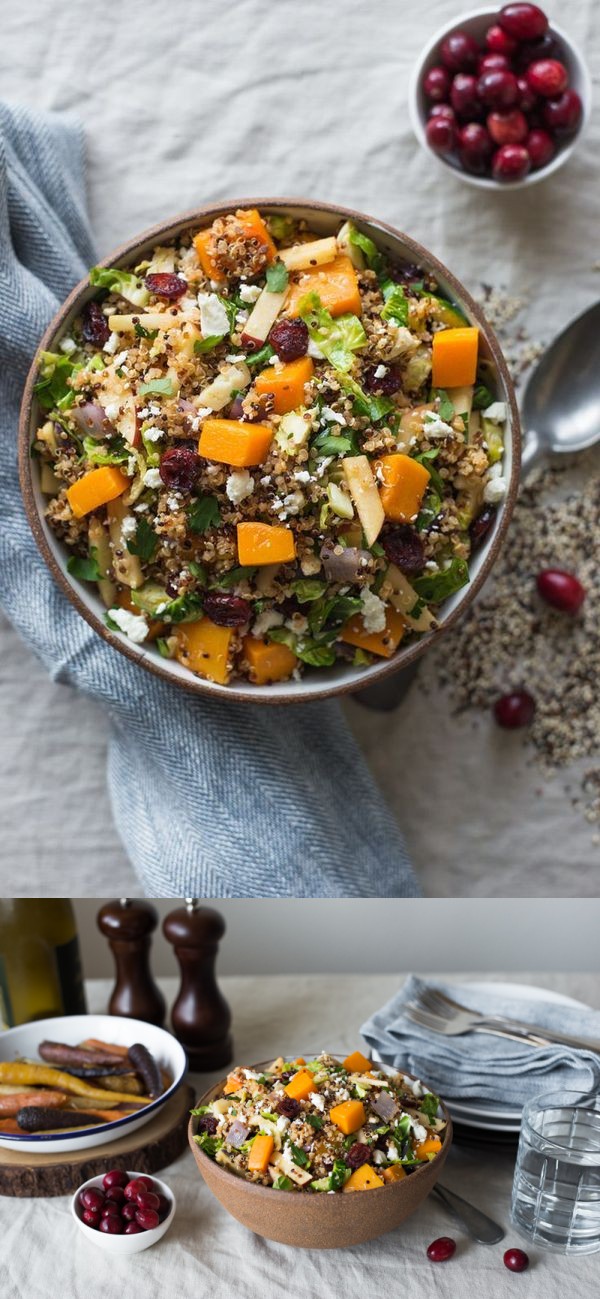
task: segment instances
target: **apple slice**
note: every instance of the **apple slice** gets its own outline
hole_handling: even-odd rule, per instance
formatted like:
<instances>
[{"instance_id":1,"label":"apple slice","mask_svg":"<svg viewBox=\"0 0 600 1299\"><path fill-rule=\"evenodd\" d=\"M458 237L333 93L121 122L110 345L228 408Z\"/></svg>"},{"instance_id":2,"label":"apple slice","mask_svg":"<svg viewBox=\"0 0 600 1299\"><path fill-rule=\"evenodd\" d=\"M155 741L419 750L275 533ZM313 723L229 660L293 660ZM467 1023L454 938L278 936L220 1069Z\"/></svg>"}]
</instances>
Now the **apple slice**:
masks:
<instances>
[{"instance_id":1,"label":"apple slice","mask_svg":"<svg viewBox=\"0 0 600 1299\"><path fill-rule=\"evenodd\" d=\"M350 234L353 228L351 222L347 221L343 225L337 235L337 243L338 251L348 256L354 267L359 271L364 269L365 265L365 258L360 248L351 241Z\"/></svg>"},{"instance_id":2,"label":"apple slice","mask_svg":"<svg viewBox=\"0 0 600 1299\"><path fill-rule=\"evenodd\" d=\"M133 314L115 314L108 317L108 324L110 331L118 333L135 333L135 327L138 323L148 330L161 330L168 331L182 326L189 321L196 323L199 319L199 313L179 313L173 316L168 312L145 312L139 311Z\"/></svg>"},{"instance_id":3,"label":"apple slice","mask_svg":"<svg viewBox=\"0 0 600 1299\"><path fill-rule=\"evenodd\" d=\"M97 515L92 515L88 526L89 550L95 552L95 557L101 576L98 580L98 586L101 597L106 607L110 608L114 606L117 596L117 588L112 579L112 556L108 532L100 519Z\"/></svg>"},{"instance_id":4,"label":"apple slice","mask_svg":"<svg viewBox=\"0 0 600 1299\"><path fill-rule=\"evenodd\" d=\"M392 590L389 596L389 602L401 615L403 620L410 629L420 632L431 630L437 626L436 620L430 609L425 605L418 617L412 617L410 612L419 602L420 597L396 565L390 564L386 571L386 580L392 584Z\"/></svg>"},{"instance_id":5,"label":"apple slice","mask_svg":"<svg viewBox=\"0 0 600 1299\"><path fill-rule=\"evenodd\" d=\"M213 411L218 411L224 408L232 399L232 392L245 390L249 386L251 379L250 371L244 361L240 361L229 365L218 375L214 381L201 391L199 395L193 399L197 408L208 407Z\"/></svg>"},{"instance_id":6,"label":"apple slice","mask_svg":"<svg viewBox=\"0 0 600 1299\"><path fill-rule=\"evenodd\" d=\"M252 350L257 350L265 343L272 328L284 305L288 292L287 287L283 292L277 293L271 292L265 288L261 292L243 329L241 336L242 344Z\"/></svg>"},{"instance_id":7,"label":"apple slice","mask_svg":"<svg viewBox=\"0 0 600 1299\"><path fill-rule=\"evenodd\" d=\"M279 251L279 258L290 272L308 269L333 261L337 255L338 249L336 238L332 236L314 241L301 243Z\"/></svg>"},{"instance_id":8,"label":"apple slice","mask_svg":"<svg viewBox=\"0 0 600 1299\"><path fill-rule=\"evenodd\" d=\"M106 370L98 385L98 394L102 405L110 422L119 434L132 446L140 445L140 435L138 430L135 400L127 381L117 374L112 364Z\"/></svg>"},{"instance_id":9,"label":"apple slice","mask_svg":"<svg viewBox=\"0 0 600 1299\"><path fill-rule=\"evenodd\" d=\"M342 462L343 472L354 503L369 547L374 544L384 524L385 517L378 490L368 459L364 454L354 457L345 457Z\"/></svg>"},{"instance_id":10,"label":"apple slice","mask_svg":"<svg viewBox=\"0 0 600 1299\"><path fill-rule=\"evenodd\" d=\"M144 581L139 558L129 552L123 533L123 521L128 512L128 507L120 497L108 502L107 509L107 515L110 543L112 551L112 567L117 581L134 589L142 586Z\"/></svg>"}]
</instances>

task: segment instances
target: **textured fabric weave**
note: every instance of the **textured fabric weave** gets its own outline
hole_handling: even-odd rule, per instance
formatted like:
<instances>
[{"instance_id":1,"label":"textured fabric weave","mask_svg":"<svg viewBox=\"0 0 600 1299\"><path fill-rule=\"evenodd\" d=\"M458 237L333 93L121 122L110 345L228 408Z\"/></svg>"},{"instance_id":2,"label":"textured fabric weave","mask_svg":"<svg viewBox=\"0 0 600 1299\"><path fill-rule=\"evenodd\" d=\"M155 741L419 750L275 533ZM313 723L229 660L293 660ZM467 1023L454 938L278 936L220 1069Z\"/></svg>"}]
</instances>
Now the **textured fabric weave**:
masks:
<instances>
[{"instance_id":1,"label":"textured fabric weave","mask_svg":"<svg viewBox=\"0 0 600 1299\"><path fill-rule=\"evenodd\" d=\"M55 680L79 688L105 705L113 722L107 775L118 830L146 891L151 895L252 896L416 896L418 890L397 825L381 796L335 702L307 704L293 710L193 698L144 672L101 641L56 588L30 534L19 492L15 460L16 429L22 384L44 327L72 286L96 260L85 210L83 140L78 125L59 115L41 116L26 108L0 104L0 393L0 599L8 615ZM3 879L3 890L18 892L17 880ZM65 891L77 893L77 880L65 881Z\"/></svg>"},{"instance_id":2,"label":"textured fabric weave","mask_svg":"<svg viewBox=\"0 0 600 1299\"><path fill-rule=\"evenodd\" d=\"M383 1060L427 1080L430 1087L449 1099L470 1097L520 1105L537 1094L563 1088L593 1092L600 1087L600 1055L559 1045L537 1048L480 1032L451 1037L436 1034L411 1022L404 1013L406 1003L415 999L424 982L412 975L396 995L361 1027L361 1034ZM556 1031L600 1042L600 1012L586 1008L518 997L512 998L492 988L470 992L468 986L433 984L460 1004L484 1013L504 1015Z\"/></svg>"}]
</instances>

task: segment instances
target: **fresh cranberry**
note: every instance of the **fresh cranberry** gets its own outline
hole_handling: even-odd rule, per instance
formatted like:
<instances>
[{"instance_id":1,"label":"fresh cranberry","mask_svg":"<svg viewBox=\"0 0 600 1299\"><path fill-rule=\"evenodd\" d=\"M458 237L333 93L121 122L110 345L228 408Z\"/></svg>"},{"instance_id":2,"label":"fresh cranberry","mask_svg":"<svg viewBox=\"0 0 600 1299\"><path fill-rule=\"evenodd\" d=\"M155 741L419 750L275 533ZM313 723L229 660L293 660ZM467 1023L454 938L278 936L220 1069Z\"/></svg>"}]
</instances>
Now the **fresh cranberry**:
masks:
<instances>
[{"instance_id":1,"label":"fresh cranberry","mask_svg":"<svg viewBox=\"0 0 600 1299\"><path fill-rule=\"evenodd\" d=\"M306 323L298 317L291 319L282 319L276 322L269 333L269 342L276 352L280 360L284 362L290 362L305 355L308 347L309 337Z\"/></svg>"},{"instance_id":2,"label":"fresh cranberry","mask_svg":"<svg viewBox=\"0 0 600 1299\"><path fill-rule=\"evenodd\" d=\"M506 33L516 41L523 41L536 40L544 35L548 27L548 19L544 12L536 5L527 3L510 3L503 7L498 16L499 24Z\"/></svg>"},{"instance_id":3,"label":"fresh cranberry","mask_svg":"<svg viewBox=\"0 0 600 1299\"><path fill-rule=\"evenodd\" d=\"M148 1209L159 1210L159 1198L157 1194L151 1191L143 1190L139 1190L136 1197L136 1202L139 1208L144 1209Z\"/></svg>"},{"instance_id":4,"label":"fresh cranberry","mask_svg":"<svg viewBox=\"0 0 600 1299\"><path fill-rule=\"evenodd\" d=\"M479 96L488 107L501 109L513 107L518 102L519 94L517 79L512 72L501 69L492 69L483 73L478 80L477 87Z\"/></svg>"},{"instance_id":5,"label":"fresh cranberry","mask_svg":"<svg viewBox=\"0 0 600 1299\"><path fill-rule=\"evenodd\" d=\"M518 108L504 112L491 112L487 118L487 127L490 135L497 146L511 143L521 143L526 139L528 132L528 125L526 117Z\"/></svg>"},{"instance_id":6,"label":"fresh cranberry","mask_svg":"<svg viewBox=\"0 0 600 1299\"><path fill-rule=\"evenodd\" d=\"M532 722L535 712L535 700L525 689L508 693L498 698L494 705L494 713L497 724L506 729L514 729L526 726Z\"/></svg>"},{"instance_id":7,"label":"fresh cranberry","mask_svg":"<svg viewBox=\"0 0 600 1299\"><path fill-rule=\"evenodd\" d=\"M508 57L512 55L516 48L516 41L508 35L499 24L493 24L488 30L485 37L487 49L495 53L499 53Z\"/></svg>"},{"instance_id":8,"label":"fresh cranberry","mask_svg":"<svg viewBox=\"0 0 600 1299\"><path fill-rule=\"evenodd\" d=\"M469 122L458 132L458 140L461 160L466 169L476 174L482 174L486 172L493 148L492 140L485 126L475 122Z\"/></svg>"},{"instance_id":9,"label":"fresh cranberry","mask_svg":"<svg viewBox=\"0 0 600 1299\"><path fill-rule=\"evenodd\" d=\"M170 300L175 300L182 296L187 290L187 282L175 274L161 272L148 274L145 279L145 286L151 294Z\"/></svg>"},{"instance_id":10,"label":"fresh cranberry","mask_svg":"<svg viewBox=\"0 0 600 1299\"><path fill-rule=\"evenodd\" d=\"M371 1150L366 1144L359 1142L355 1142L346 1153L344 1157L346 1162L349 1167L355 1170L368 1162L371 1156Z\"/></svg>"},{"instance_id":11,"label":"fresh cranberry","mask_svg":"<svg viewBox=\"0 0 600 1299\"><path fill-rule=\"evenodd\" d=\"M533 170L546 166L551 161L554 156L556 149L555 143L548 132L540 128L536 128L529 132L525 142L525 146L530 157Z\"/></svg>"},{"instance_id":12,"label":"fresh cranberry","mask_svg":"<svg viewBox=\"0 0 600 1299\"><path fill-rule=\"evenodd\" d=\"M426 126L426 138L429 145L436 153L445 154L450 153L454 147L456 135L454 125L445 117L436 116L429 119Z\"/></svg>"},{"instance_id":13,"label":"fresh cranberry","mask_svg":"<svg viewBox=\"0 0 600 1299\"><path fill-rule=\"evenodd\" d=\"M585 599L586 590L576 576L566 571L558 569L544 569L538 575L536 581L538 592L545 601L554 608L570 614L577 614Z\"/></svg>"},{"instance_id":14,"label":"fresh cranberry","mask_svg":"<svg viewBox=\"0 0 600 1299\"><path fill-rule=\"evenodd\" d=\"M511 1248L506 1250L503 1256L503 1260L505 1267L509 1270L516 1272L524 1272L529 1266L529 1258L526 1252L518 1248Z\"/></svg>"},{"instance_id":15,"label":"fresh cranberry","mask_svg":"<svg viewBox=\"0 0 600 1299\"><path fill-rule=\"evenodd\" d=\"M547 31L542 37L535 41L526 42L519 45L515 53L513 61L515 69L519 72L526 71L530 64L537 60L554 57L557 51L556 39Z\"/></svg>"},{"instance_id":16,"label":"fresh cranberry","mask_svg":"<svg viewBox=\"0 0 600 1299\"><path fill-rule=\"evenodd\" d=\"M423 81L423 88L426 95L431 102L443 102L447 100L450 92L451 78L448 69L440 65L437 65L429 69L425 75Z\"/></svg>"},{"instance_id":17,"label":"fresh cranberry","mask_svg":"<svg viewBox=\"0 0 600 1299\"><path fill-rule=\"evenodd\" d=\"M110 1216L120 1216L121 1212L120 1206L112 1200L107 1200L101 1210L101 1217Z\"/></svg>"},{"instance_id":18,"label":"fresh cranberry","mask_svg":"<svg viewBox=\"0 0 600 1299\"><path fill-rule=\"evenodd\" d=\"M519 106L524 113L528 114L534 111L539 102L537 97L533 92L525 76L519 76L517 80L519 91Z\"/></svg>"},{"instance_id":19,"label":"fresh cranberry","mask_svg":"<svg viewBox=\"0 0 600 1299\"><path fill-rule=\"evenodd\" d=\"M497 515L497 507L493 506L485 506L478 516L471 522L469 530L472 548L474 549L481 545L489 533L495 522Z\"/></svg>"},{"instance_id":20,"label":"fresh cranberry","mask_svg":"<svg viewBox=\"0 0 600 1299\"><path fill-rule=\"evenodd\" d=\"M452 1258L456 1250L456 1244L455 1240L449 1237L440 1237L433 1241L427 1248L427 1257L434 1263L447 1261Z\"/></svg>"},{"instance_id":21,"label":"fresh cranberry","mask_svg":"<svg viewBox=\"0 0 600 1299\"><path fill-rule=\"evenodd\" d=\"M113 1186L108 1188L106 1195L106 1199L117 1204L117 1205L122 1204L125 1200L124 1188L121 1186Z\"/></svg>"},{"instance_id":22,"label":"fresh cranberry","mask_svg":"<svg viewBox=\"0 0 600 1299\"><path fill-rule=\"evenodd\" d=\"M484 72L490 70L511 70L508 56L499 53L491 52L487 52L480 57L477 70L480 75Z\"/></svg>"},{"instance_id":23,"label":"fresh cranberry","mask_svg":"<svg viewBox=\"0 0 600 1299\"><path fill-rule=\"evenodd\" d=\"M194 488L198 474L200 461L196 452L184 447L176 447L168 450L161 456L159 467L160 478L168 489L190 491Z\"/></svg>"},{"instance_id":24,"label":"fresh cranberry","mask_svg":"<svg viewBox=\"0 0 600 1299\"><path fill-rule=\"evenodd\" d=\"M566 89L568 84L568 75L564 64L557 60L551 59L543 59L532 63L527 70L527 81L533 92L547 99L554 99L561 95Z\"/></svg>"},{"instance_id":25,"label":"fresh cranberry","mask_svg":"<svg viewBox=\"0 0 600 1299\"><path fill-rule=\"evenodd\" d=\"M159 1204L158 1211L161 1222L169 1214L171 1207L170 1202L164 1194L160 1193L158 1196Z\"/></svg>"},{"instance_id":26,"label":"fresh cranberry","mask_svg":"<svg viewBox=\"0 0 600 1299\"><path fill-rule=\"evenodd\" d=\"M82 1214L82 1220L91 1228L97 1229L101 1220L99 1212L89 1209L85 1209Z\"/></svg>"},{"instance_id":27,"label":"fresh cranberry","mask_svg":"<svg viewBox=\"0 0 600 1299\"><path fill-rule=\"evenodd\" d=\"M480 51L477 43L473 37L467 33L459 30L448 35L443 42L441 48L441 55L442 63L452 72L462 72L475 68Z\"/></svg>"},{"instance_id":28,"label":"fresh cranberry","mask_svg":"<svg viewBox=\"0 0 600 1299\"><path fill-rule=\"evenodd\" d=\"M108 1190L109 1188L118 1187L124 1188L127 1184L129 1180L128 1174L124 1170L114 1169L108 1171L103 1178L103 1187Z\"/></svg>"},{"instance_id":29,"label":"fresh cranberry","mask_svg":"<svg viewBox=\"0 0 600 1299\"><path fill-rule=\"evenodd\" d=\"M410 524L399 524L388 529L382 536L382 544L387 558L405 573L416 574L421 572L425 563L425 555L423 543L419 534Z\"/></svg>"},{"instance_id":30,"label":"fresh cranberry","mask_svg":"<svg viewBox=\"0 0 600 1299\"><path fill-rule=\"evenodd\" d=\"M111 1215L101 1218L99 1225L99 1231L107 1234L123 1234L123 1223L120 1215Z\"/></svg>"},{"instance_id":31,"label":"fresh cranberry","mask_svg":"<svg viewBox=\"0 0 600 1299\"><path fill-rule=\"evenodd\" d=\"M300 1112L301 1107L299 1102L292 1097L284 1096L277 1102L276 1109L278 1113L291 1120L295 1118Z\"/></svg>"},{"instance_id":32,"label":"fresh cranberry","mask_svg":"<svg viewBox=\"0 0 600 1299\"><path fill-rule=\"evenodd\" d=\"M494 155L492 161L492 168L494 179L501 181L518 181L527 176L531 167L531 162L526 148L520 144L507 144L500 147Z\"/></svg>"},{"instance_id":33,"label":"fresh cranberry","mask_svg":"<svg viewBox=\"0 0 600 1299\"><path fill-rule=\"evenodd\" d=\"M391 395L397 392L402 386L402 376L398 367L393 365L385 367L385 372L382 376L378 377L376 372L379 367L368 367L363 376L363 386L370 392L375 392L386 395Z\"/></svg>"},{"instance_id":34,"label":"fresh cranberry","mask_svg":"<svg viewBox=\"0 0 600 1299\"><path fill-rule=\"evenodd\" d=\"M244 625L249 621L252 611L251 606L248 601L241 597L224 592L210 592L203 597L203 606L204 612L217 626L232 627L239 627Z\"/></svg>"},{"instance_id":35,"label":"fresh cranberry","mask_svg":"<svg viewBox=\"0 0 600 1299\"><path fill-rule=\"evenodd\" d=\"M459 117L475 120L482 115L482 111L477 89L478 83L476 77L470 74L458 73L453 80L451 91L451 105Z\"/></svg>"},{"instance_id":36,"label":"fresh cranberry","mask_svg":"<svg viewBox=\"0 0 600 1299\"><path fill-rule=\"evenodd\" d=\"M125 1228L124 1233L130 1235L143 1233L144 1228L139 1225L136 1221L130 1221Z\"/></svg>"},{"instance_id":37,"label":"fresh cranberry","mask_svg":"<svg viewBox=\"0 0 600 1299\"><path fill-rule=\"evenodd\" d=\"M103 347L108 340L110 332L107 320L97 302L91 301L85 305L82 314L82 334L85 342L96 347Z\"/></svg>"},{"instance_id":38,"label":"fresh cranberry","mask_svg":"<svg viewBox=\"0 0 600 1299\"><path fill-rule=\"evenodd\" d=\"M429 115L429 120L439 117L445 119L453 124L456 122L456 116L452 107L448 104L444 103L434 104L431 109Z\"/></svg>"},{"instance_id":39,"label":"fresh cranberry","mask_svg":"<svg viewBox=\"0 0 600 1299\"><path fill-rule=\"evenodd\" d=\"M79 1201L83 1208L98 1212L104 1207L105 1201L105 1197L100 1188L91 1187L83 1190L79 1197Z\"/></svg>"},{"instance_id":40,"label":"fresh cranberry","mask_svg":"<svg viewBox=\"0 0 600 1299\"><path fill-rule=\"evenodd\" d=\"M132 1200L124 1203L121 1210L121 1217L127 1221L134 1221L138 1207L136 1200Z\"/></svg>"},{"instance_id":41,"label":"fresh cranberry","mask_svg":"<svg viewBox=\"0 0 600 1299\"><path fill-rule=\"evenodd\" d=\"M150 1178L144 1177L140 1177L130 1180L125 1187L125 1196L128 1201L135 1201L139 1190L152 1190L152 1182Z\"/></svg>"},{"instance_id":42,"label":"fresh cranberry","mask_svg":"<svg viewBox=\"0 0 600 1299\"><path fill-rule=\"evenodd\" d=\"M557 99L550 99L545 103L543 113L545 124L551 129L559 133L569 133L578 127L582 114L582 102L578 93L572 89L568 89Z\"/></svg>"},{"instance_id":43,"label":"fresh cranberry","mask_svg":"<svg viewBox=\"0 0 600 1299\"><path fill-rule=\"evenodd\" d=\"M144 1230L153 1230L158 1226L160 1221L158 1213L153 1209L143 1209L139 1208L137 1212L135 1222Z\"/></svg>"}]
</instances>

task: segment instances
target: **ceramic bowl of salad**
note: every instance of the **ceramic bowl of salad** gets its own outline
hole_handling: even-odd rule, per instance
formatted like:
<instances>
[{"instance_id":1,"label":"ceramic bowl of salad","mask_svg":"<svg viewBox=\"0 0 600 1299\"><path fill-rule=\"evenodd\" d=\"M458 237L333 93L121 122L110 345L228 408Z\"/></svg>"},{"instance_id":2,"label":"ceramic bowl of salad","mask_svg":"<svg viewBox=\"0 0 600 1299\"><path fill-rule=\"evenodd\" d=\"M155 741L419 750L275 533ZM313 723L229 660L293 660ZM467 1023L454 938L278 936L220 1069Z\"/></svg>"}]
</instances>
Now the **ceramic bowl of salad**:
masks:
<instances>
[{"instance_id":1,"label":"ceramic bowl of salad","mask_svg":"<svg viewBox=\"0 0 600 1299\"><path fill-rule=\"evenodd\" d=\"M376 1237L399 1226L424 1200L438 1180L452 1141L451 1119L442 1102L419 1080L373 1063L358 1050L341 1060L324 1052L315 1059L298 1057L236 1068L204 1095L191 1115L189 1141L202 1179L227 1211L256 1234L290 1245L315 1249L347 1247Z\"/></svg>"},{"instance_id":2,"label":"ceramic bowl of salad","mask_svg":"<svg viewBox=\"0 0 600 1299\"><path fill-rule=\"evenodd\" d=\"M26 508L38 544L54 577L73 604L106 641L150 671L192 691L255 702L301 701L359 689L412 662L470 604L491 568L508 525L517 489L520 440L514 392L498 343L474 301L447 269L414 240L372 217L316 201L243 199L194 211L147 232L110 256L76 287L48 329L27 380L20 421L20 472Z\"/></svg>"}]
</instances>

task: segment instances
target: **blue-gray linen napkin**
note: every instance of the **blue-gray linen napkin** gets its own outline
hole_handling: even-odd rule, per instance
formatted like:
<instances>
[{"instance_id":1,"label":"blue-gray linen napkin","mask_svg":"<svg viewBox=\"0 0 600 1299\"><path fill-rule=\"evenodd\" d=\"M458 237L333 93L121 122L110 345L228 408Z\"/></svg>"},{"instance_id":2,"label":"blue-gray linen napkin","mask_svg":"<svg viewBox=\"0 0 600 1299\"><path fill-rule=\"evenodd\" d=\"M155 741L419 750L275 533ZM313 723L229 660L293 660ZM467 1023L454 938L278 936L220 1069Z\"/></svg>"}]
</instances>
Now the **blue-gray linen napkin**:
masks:
<instances>
[{"instance_id":1,"label":"blue-gray linen napkin","mask_svg":"<svg viewBox=\"0 0 600 1299\"><path fill-rule=\"evenodd\" d=\"M488 1099L501 1104L521 1106L537 1094L563 1088L593 1092L600 1088L600 1054L560 1045L534 1047L487 1034L470 1032L461 1036L445 1037L412 1023L404 1013L405 1004L414 999L425 982L411 975L397 994L362 1026L361 1032L370 1047L387 1063L424 1079L431 1088L446 1099ZM448 985L432 980L430 986L439 988L454 1000L470 1009L507 1016L600 1042L600 1011L555 1002L511 996L492 987L476 991L460 984Z\"/></svg>"},{"instance_id":2,"label":"blue-gray linen napkin","mask_svg":"<svg viewBox=\"0 0 600 1299\"><path fill-rule=\"evenodd\" d=\"M83 136L77 123L60 115L43 115L21 106L0 104L0 602L14 625L56 681L75 687L104 704L111 721L108 779L115 820L126 849L147 892L152 895L253 896L415 896L419 893L400 832L372 777L335 701L292 707L247 705L196 698L150 675L103 642L71 606L53 582L30 533L20 496L15 458L18 411L24 380L44 328L68 292L96 260L85 204Z\"/></svg>"}]
</instances>

